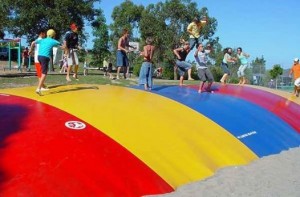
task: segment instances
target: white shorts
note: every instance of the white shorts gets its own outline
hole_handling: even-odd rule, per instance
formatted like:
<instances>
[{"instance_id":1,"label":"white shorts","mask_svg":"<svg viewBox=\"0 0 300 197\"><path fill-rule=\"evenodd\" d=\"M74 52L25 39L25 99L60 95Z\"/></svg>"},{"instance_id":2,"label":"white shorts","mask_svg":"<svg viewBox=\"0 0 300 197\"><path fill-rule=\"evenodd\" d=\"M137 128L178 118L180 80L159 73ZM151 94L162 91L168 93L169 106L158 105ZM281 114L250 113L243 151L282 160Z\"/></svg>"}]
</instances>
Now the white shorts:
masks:
<instances>
[{"instance_id":1,"label":"white shorts","mask_svg":"<svg viewBox=\"0 0 300 197\"><path fill-rule=\"evenodd\" d=\"M296 79L294 83L295 86L300 87L300 77Z\"/></svg>"},{"instance_id":2,"label":"white shorts","mask_svg":"<svg viewBox=\"0 0 300 197\"><path fill-rule=\"evenodd\" d=\"M79 62L77 53L77 49L70 49L67 60L69 66L78 65L79 65Z\"/></svg>"}]
</instances>

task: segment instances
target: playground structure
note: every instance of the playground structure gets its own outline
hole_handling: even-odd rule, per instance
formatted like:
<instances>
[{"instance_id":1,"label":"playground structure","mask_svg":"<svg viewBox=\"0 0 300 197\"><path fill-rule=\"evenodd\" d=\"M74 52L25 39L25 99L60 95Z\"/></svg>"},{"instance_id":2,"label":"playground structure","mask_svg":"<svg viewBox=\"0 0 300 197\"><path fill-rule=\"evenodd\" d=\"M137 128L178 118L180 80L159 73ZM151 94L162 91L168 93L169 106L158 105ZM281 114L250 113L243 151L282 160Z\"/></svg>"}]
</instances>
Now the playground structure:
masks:
<instances>
[{"instance_id":1,"label":"playground structure","mask_svg":"<svg viewBox=\"0 0 300 197\"><path fill-rule=\"evenodd\" d=\"M257 159L300 146L299 106L300 100L289 93L261 87L213 84L214 93L197 93L198 86L192 85L182 87L176 86L155 85L150 93L137 86L129 87L83 84L80 85L57 85L49 86L50 90L39 96L34 93L35 87L26 87L0 90L1 155L0 168L0 196L30 195L35 196L118 196L131 197L172 192L179 186L208 178L221 168L248 164Z\"/></svg>"},{"instance_id":2,"label":"playground structure","mask_svg":"<svg viewBox=\"0 0 300 197\"><path fill-rule=\"evenodd\" d=\"M20 70L21 70L21 52L22 54L21 47L21 39L19 38L15 38L17 39L6 39L0 40L0 47L6 47L8 50L8 63L7 68L10 70L12 70L12 58L11 60L12 55L11 50L12 50L16 49L18 53L17 58L18 65L17 69ZM4 65L4 69L5 71L5 67Z\"/></svg>"}]
</instances>

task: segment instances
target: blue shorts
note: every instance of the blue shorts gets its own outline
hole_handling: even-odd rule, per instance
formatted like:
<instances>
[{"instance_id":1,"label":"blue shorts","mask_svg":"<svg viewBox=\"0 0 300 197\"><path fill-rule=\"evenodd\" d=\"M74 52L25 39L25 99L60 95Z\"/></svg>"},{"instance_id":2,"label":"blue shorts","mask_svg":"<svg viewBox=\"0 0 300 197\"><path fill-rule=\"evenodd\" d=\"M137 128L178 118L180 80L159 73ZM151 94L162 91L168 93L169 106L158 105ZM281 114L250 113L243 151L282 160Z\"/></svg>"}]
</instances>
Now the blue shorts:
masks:
<instances>
[{"instance_id":1,"label":"blue shorts","mask_svg":"<svg viewBox=\"0 0 300 197\"><path fill-rule=\"evenodd\" d=\"M184 76L184 75L187 70L192 68L192 65L190 63L183 61L176 60L176 64L178 67L178 71L180 76Z\"/></svg>"},{"instance_id":2,"label":"blue shorts","mask_svg":"<svg viewBox=\"0 0 300 197\"><path fill-rule=\"evenodd\" d=\"M189 38L190 50L192 50L196 45L196 50L198 48L199 44L199 39L201 38Z\"/></svg>"},{"instance_id":3,"label":"blue shorts","mask_svg":"<svg viewBox=\"0 0 300 197\"><path fill-rule=\"evenodd\" d=\"M126 66L126 68L129 64L128 58L125 52L120 50L117 50L117 65L115 66L119 67Z\"/></svg>"},{"instance_id":4,"label":"blue shorts","mask_svg":"<svg viewBox=\"0 0 300 197\"><path fill-rule=\"evenodd\" d=\"M38 56L38 60L40 63L42 71L43 72L41 73L46 75L48 71L48 67L50 60L50 58L48 57L42 56Z\"/></svg>"}]
</instances>

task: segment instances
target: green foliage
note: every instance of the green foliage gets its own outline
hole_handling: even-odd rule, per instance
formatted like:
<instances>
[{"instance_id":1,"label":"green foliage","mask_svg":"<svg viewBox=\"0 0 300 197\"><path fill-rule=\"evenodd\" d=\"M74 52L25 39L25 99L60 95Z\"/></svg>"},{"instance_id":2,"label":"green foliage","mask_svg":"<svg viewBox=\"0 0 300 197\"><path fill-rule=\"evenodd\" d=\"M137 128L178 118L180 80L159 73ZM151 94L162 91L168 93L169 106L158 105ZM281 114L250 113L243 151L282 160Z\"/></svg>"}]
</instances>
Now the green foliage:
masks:
<instances>
[{"instance_id":1,"label":"green foliage","mask_svg":"<svg viewBox=\"0 0 300 197\"><path fill-rule=\"evenodd\" d=\"M256 59L252 61L251 66L252 66L252 70L253 74L265 74L266 70L266 61L263 56L260 58L256 57Z\"/></svg>"},{"instance_id":2,"label":"green foliage","mask_svg":"<svg viewBox=\"0 0 300 197\"><path fill-rule=\"evenodd\" d=\"M172 64L166 63L168 62L164 62L161 64L163 68L163 78L166 79L174 79L174 65Z\"/></svg>"},{"instance_id":3,"label":"green foliage","mask_svg":"<svg viewBox=\"0 0 300 197\"><path fill-rule=\"evenodd\" d=\"M208 24L201 30L202 39L207 39L208 42L218 41L212 38L216 30L217 22L215 18L209 16L207 8L197 9L198 4L189 0L169 0L164 3L160 2L156 4L150 4L144 9L142 13L142 17L140 21L140 31L142 39L145 40L147 36L151 36L155 38L156 53L154 59L158 62L162 62L166 63L164 69L164 77L174 76L173 68L175 57L172 50L180 46L180 39L182 38L188 41L187 27L194 17L199 17L206 16L208 19Z\"/></svg>"},{"instance_id":4,"label":"green foliage","mask_svg":"<svg viewBox=\"0 0 300 197\"><path fill-rule=\"evenodd\" d=\"M6 30L10 20L9 21L8 15L9 17L9 3L7 2L2 2L1 0L0 7L1 18L0 23L0 39L4 39L5 35L4 31Z\"/></svg>"},{"instance_id":5,"label":"green foliage","mask_svg":"<svg viewBox=\"0 0 300 197\"><path fill-rule=\"evenodd\" d=\"M135 76L139 76L139 74L143 61L144 60L140 57L138 58L136 58L136 60L133 66L133 73Z\"/></svg>"},{"instance_id":6,"label":"green foliage","mask_svg":"<svg viewBox=\"0 0 300 197\"><path fill-rule=\"evenodd\" d=\"M220 66L221 65L213 65L215 66L210 66L209 68L213 75L215 81L220 81L221 77L222 79L223 73L223 72Z\"/></svg>"},{"instance_id":7,"label":"green foliage","mask_svg":"<svg viewBox=\"0 0 300 197\"><path fill-rule=\"evenodd\" d=\"M93 3L101 1L97 0L76 0L75 2L72 0L47 0L42 1L34 0L1 0L1 4L9 5L8 14L9 22L6 26L8 31L16 36L26 36L29 43L37 37L37 31L42 28L45 29L53 28L56 32L57 39L61 38L68 29L71 22L76 22L80 27L84 28L84 20L92 21L96 15L101 11L93 9ZM82 34L82 38L84 39L84 34Z\"/></svg>"},{"instance_id":8,"label":"green foliage","mask_svg":"<svg viewBox=\"0 0 300 197\"><path fill-rule=\"evenodd\" d=\"M95 38L93 41L94 42L93 49L93 55L91 63L90 61L90 66L96 67L100 67L104 66L102 64L104 59L109 59L108 57L110 56L109 45L109 39L108 28L105 22L106 22L104 15L101 13L97 18L92 24L93 30L93 34Z\"/></svg>"},{"instance_id":9,"label":"green foliage","mask_svg":"<svg viewBox=\"0 0 300 197\"><path fill-rule=\"evenodd\" d=\"M274 79L277 79L278 76L283 74L283 70L281 66L282 65L277 64L273 66L273 67L269 72L270 76Z\"/></svg>"},{"instance_id":10,"label":"green foliage","mask_svg":"<svg viewBox=\"0 0 300 197\"><path fill-rule=\"evenodd\" d=\"M135 5L132 1L128 0L126 0L118 6L114 8L111 16L114 21L110 26L112 47L113 51L116 51L117 45L117 43L122 34L123 29L128 29L132 35L134 31L138 29L140 18L141 20L141 14L144 7ZM138 38L134 39L134 38L131 40L135 40Z\"/></svg>"}]
</instances>

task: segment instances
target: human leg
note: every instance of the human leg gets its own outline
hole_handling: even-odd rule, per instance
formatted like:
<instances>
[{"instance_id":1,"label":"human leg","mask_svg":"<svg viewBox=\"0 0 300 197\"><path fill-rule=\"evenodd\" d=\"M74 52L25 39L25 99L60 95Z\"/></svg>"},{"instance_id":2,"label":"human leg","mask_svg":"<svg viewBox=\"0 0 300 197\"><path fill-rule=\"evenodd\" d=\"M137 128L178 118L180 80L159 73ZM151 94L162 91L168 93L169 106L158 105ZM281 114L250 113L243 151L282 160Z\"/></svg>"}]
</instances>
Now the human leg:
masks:
<instances>
[{"instance_id":1,"label":"human leg","mask_svg":"<svg viewBox=\"0 0 300 197\"><path fill-rule=\"evenodd\" d=\"M153 83L153 72L154 72L152 63L149 63L149 66L148 71L146 76L147 78L147 83L150 91L152 89Z\"/></svg>"},{"instance_id":2,"label":"human leg","mask_svg":"<svg viewBox=\"0 0 300 197\"><path fill-rule=\"evenodd\" d=\"M205 69L203 68L198 68L197 70L197 74L199 78L200 82L199 86L198 93L200 93L204 90L203 89L206 79L205 73Z\"/></svg>"},{"instance_id":3,"label":"human leg","mask_svg":"<svg viewBox=\"0 0 300 197\"><path fill-rule=\"evenodd\" d=\"M192 71L192 65L190 63L183 61L176 61L176 65L178 66L178 69L184 72L186 72L187 70L188 76L188 80L195 80L191 77Z\"/></svg>"},{"instance_id":4,"label":"human leg","mask_svg":"<svg viewBox=\"0 0 300 197\"><path fill-rule=\"evenodd\" d=\"M40 63L39 62L35 62L36 73L37 75L38 81L38 85L40 83L42 74L42 68ZM46 89L46 85L44 83L40 86L45 89Z\"/></svg>"},{"instance_id":5,"label":"human leg","mask_svg":"<svg viewBox=\"0 0 300 197\"><path fill-rule=\"evenodd\" d=\"M182 86L183 86L183 84L184 76L180 76L179 85Z\"/></svg>"},{"instance_id":6,"label":"human leg","mask_svg":"<svg viewBox=\"0 0 300 197\"><path fill-rule=\"evenodd\" d=\"M127 79L127 74L129 66L128 68L128 66L124 66L123 69L123 73L124 79Z\"/></svg>"},{"instance_id":7,"label":"human leg","mask_svg":"<svg viewBox=\"0 0 300 197\"><path fill-rule=\"evenodd\" d=\"M189 68L188 71L188 80L194 80L191 75L192 71L192 68Z\"/></svg>"},{"instance_id":8,"label":"human leg","mask_svg":"<svg viewBox=\"0 0 300 197\"><path fill-rule=\"evenodd\" d=\"M67 69L66 79L69 83L71 81L70 76L71 71L72 67L72 65L69 65Z\"/></svg>"},{"instance_id":9,"label":"human leg","mask_svg":"<svg viewBox=\"0 0 300 197\"><path fill-rule=\"evenodd\" d=\"M117 70L116 79L120 79L120 74L119 76L120 72L120 71L122 67L120 65L118 68L117 66Z\"/></svg>"},{"instance_id":10,"label":"human leg","mask_svg":"<svg viewBox=\"0 0 300 197\"><path fill-rule=\"evenodd\" d=\"M120 74L121 68L125 66L126 65L125 58L126 53L120 50L118 50L117 53L117 66L116 64L117 68L117 74L116 79L120 79ZM126 72L125 70L124 72Z\"/></svg>"},{"instance_id":11,"label":"human leg","mask_svg":"<svg viewBox=\"0 0 300 197\"><path fill-rule=\"evenodd\" d=\"M73 60L74 69L74 73L73 77L77 80L78 80L78 75L79 61L77 51L76 49L73 49L73 53L71 54L73 54L72 59L73 57L72 61Z\"/></svg>"},{"instance_id":12,"label":"human leg","mask_svg":"<svg viewBox=\"0 0 300 197\"><path fill-rule=\"evenodd\" d=\"M147 90L148 88L146 80L146 66L145 62L143 62L141 68L140 67L139 78L139 83L140 85L144 85L144 89Z\"/></svg>"},{"instance_id":13,"label":"human leg","mask_svg":"<svg viewBox=\"0 0 300 197\"><path fill-rule=\"evenodd\" d=\"M241 71L240 69L242 81L241 84L245 84L246 83L245 72L245 71L247 67L246 63L245 65L241 65L240 67Z\"/></svg>"},{"instance_id":14,"label":"human leg","mask_svg":"<svg viewBox=\"0 0 300 197\"><path fill-rule=\"evenodd\" d=\"M182 61L176 60L177 71L178 71L180 77L179 81L179 85L181 86L183 85L184 75L187 69L188 69L187 64L186 65L184 61Z\"/></svg>"},{"instance_id":15,"label":"human leg","mask_svg":"<svg viewBox=\"0 0 300 197\"><path fill-rule=\"evenodd\" d=\"M196 46L197 49L199 44L199 43L197 38L189 38L190 50L191 50Z\"/></svg>"},{"instance_id":16,"label":"human leg","mask_svg":"<svg viewBox=\"0 0 300 197\"><path fill-rule=\"evenodd\" d=\"M238 85L242 84L243 79L242 81L241 70L241 66L238 68L237 75L239 79Z\"/></svg>"},{"instance_id":17,"label":"human leg","mask_svg":"<svg viewBox=\"0 0 300 197\"><path fill-rule=\"evenodd\" d=\"M39 78L38 85L36 91L37 94L41 95L41 89L44 88L44 83L47 75L48 69L48 65L50 60L51 59L46 57L40 56L38 56L38 59L40 63L41 67L41 77Z\"/></svg>"},{"instance_id":18,"label":"human leg","mask_svg":"<svg viewBox=\"0 0 300 197\"><path fill-rule=\"evenodd\" d=\"M211 90L211 87L213 83L214 79L213 75L209 69L207 69L209 68L205 69L205 75L208 82L208 84L206 90L210 92L214 92Z\"/></svg>"},{"instance_id":19,"label":"human leg","mask_svg":"<svg viewBox=\"0 0 300 197\"><path fill-rule=\"evenodd\" d=\"M226 73L224 73L220 81L222 84L225 84L227 79L228 74Z\"/></svg>"},{"instance_id":20,"label":"human leg","mask_svg":"<svg viewBox=\"0 0 300 197\"><path fill-rule=\"evenodd\" d=\"M77 65L75 65L74 68L74 73L73 77L77 80L78 80L78 70L79 66Z\"/></svg>"},{"instance_id":21,"label":"human leg","mask_svg":"<svg viewBox=\"0 0 300 197\"><path fill-rule=\"evenodd\" d=\"M300 78L297 78L294 82L294 92L295 96L299 97L297 96L299 96L300 82Z\"/></svg>"},{"instance_id":22,"label":"human leg","mask_svg":"<svg viewBox=\"0 0 300 197\"><path fill-rule=\"evenodd\" d=\"M108 74L110 79L113 79L112 70L112 66L111 64L108 68Z\"/></svg>"},{"instance_id":23,"label":"human leg","mask_svg":"<svg viewBox=\"0 0 300 197\"><path fill-rule=\"evenodd\" d=\"M203 90L203 86L204 88L205 81L200 81L198 92L199 93L201 93Z\"/></svg>"},{"instance_id":24,"label":"human leg","mask_svg":"<svg viewBox=\"0 0 300 197\"><path fill-rule=\"evenodd\" d=\"M222 62L221 67L224 73L220 81L222 84L225 84L227 79L230 74L230 72L228 68L228 65L226 63Z\"/></svg>"}]
</instances>

